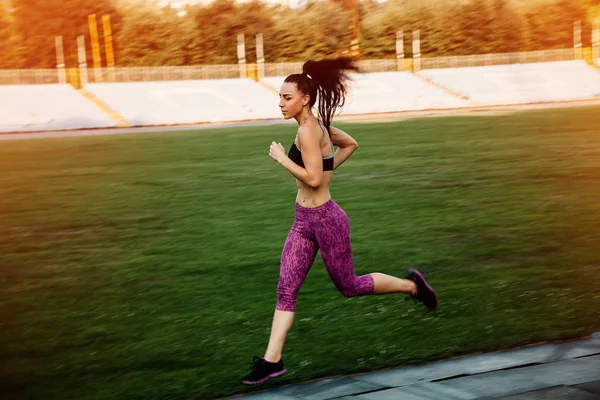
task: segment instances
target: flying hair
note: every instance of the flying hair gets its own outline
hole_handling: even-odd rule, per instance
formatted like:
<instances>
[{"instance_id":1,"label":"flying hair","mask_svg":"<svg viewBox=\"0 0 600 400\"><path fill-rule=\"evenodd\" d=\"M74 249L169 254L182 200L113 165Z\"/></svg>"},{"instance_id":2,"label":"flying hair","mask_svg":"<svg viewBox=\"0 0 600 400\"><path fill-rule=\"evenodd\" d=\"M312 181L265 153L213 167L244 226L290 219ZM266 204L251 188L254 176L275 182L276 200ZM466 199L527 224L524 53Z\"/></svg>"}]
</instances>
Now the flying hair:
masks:
<instances>
[{"instance_id":1,"label":"flying hair","mask_svg":"<svg viewBox=\"0 0 600 400\"><path fill-rule=\"evenodd\" d=\"M345 104L345 98L347 91L347 84L350 79L345 71L358 71L358 68L350 57L339 57L341 58L327 59L317 61L311 60L307 61L303 66L302 73L289 75L284 81L296 83L299 91L310 96L309 105L312 108L318 100L317 108L319 117L327 131L330 135L330 128L333 117L337 109L341 107Z\"/></svg>"}]
</instances>

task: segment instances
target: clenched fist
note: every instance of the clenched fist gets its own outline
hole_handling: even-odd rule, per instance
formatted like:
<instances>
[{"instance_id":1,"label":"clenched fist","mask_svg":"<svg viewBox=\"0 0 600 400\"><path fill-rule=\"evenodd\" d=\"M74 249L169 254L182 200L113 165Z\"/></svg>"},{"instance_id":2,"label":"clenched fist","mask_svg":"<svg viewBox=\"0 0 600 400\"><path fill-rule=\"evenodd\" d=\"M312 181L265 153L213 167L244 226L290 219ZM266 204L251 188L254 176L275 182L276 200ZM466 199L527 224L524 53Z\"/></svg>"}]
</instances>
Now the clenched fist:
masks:
<instances>
[{"instance_id":1,"label":"clenched fist","mask_svg":"<svg viewBox=\"0 0 600 400\"><path fill-rule=\"evenodd\" d=\"M281 143L277 143L273 141L270 146L269 155L271 158L279 163L283 162L282 161L286 156L285 150Z\"/></svg>"}]
</instances>

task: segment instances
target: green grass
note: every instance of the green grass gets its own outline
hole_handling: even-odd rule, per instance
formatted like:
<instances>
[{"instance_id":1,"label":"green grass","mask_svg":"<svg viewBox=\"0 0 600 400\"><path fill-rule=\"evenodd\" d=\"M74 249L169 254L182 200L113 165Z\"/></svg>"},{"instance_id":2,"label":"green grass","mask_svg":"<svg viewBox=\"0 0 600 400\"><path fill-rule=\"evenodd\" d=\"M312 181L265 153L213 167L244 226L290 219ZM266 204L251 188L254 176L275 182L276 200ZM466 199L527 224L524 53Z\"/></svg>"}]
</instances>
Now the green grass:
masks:
<instances>
[{"instance_id":1,"label":"green grass","mask_svg":"<svg viewBox=\"0 0 600 400\"><path fill-rule=\"evenodd\" d=\"M373 296L345 299L337 292L318 258L300 293L296 320L283 355L290 373L257 389L246 389L238 383L252 356L264 354L275 303L280 251L294 217L295 180L267 155L272 139L289 146L296 130L288 126L2 142L0 153L0 381L4 398L73 399L207 399L323 377L426 362L474 352L488 351L545 340L579 337L600 329L600 207L600 108L575 108L499 116L417 119L394 123L340 125L356 137L362 148L334 174L331 194L350 216L356 272L360 274L376 271L403 276L408 268L419 265L439 292L441 306L435 314L398 296Z\"/></svg>"}]
</instances>

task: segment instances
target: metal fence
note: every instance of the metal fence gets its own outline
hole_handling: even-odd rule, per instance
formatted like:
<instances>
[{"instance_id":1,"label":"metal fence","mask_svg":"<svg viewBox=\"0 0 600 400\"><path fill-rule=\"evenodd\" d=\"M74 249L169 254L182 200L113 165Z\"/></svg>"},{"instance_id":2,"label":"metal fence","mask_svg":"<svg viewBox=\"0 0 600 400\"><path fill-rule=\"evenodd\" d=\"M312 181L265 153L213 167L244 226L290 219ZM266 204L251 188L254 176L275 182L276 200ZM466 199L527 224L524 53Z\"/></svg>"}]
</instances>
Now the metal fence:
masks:
<instances>
[{"instance_id":1,"label":"metal fence","mask_svg":"<svg viewBox=\"0 0 600 400\"><path fill-rule=\"evenodd\" d=\"M88 82L92 83L105 82L129 82L162 81L195 80L218 79L234 79L240 77L240 68L238 64L222 64L219 65L179 66L151 67L128 67L116 68L88 69Z\"/></svg>"},{"instance_id":2,"label":"metal fence","mask_svg":"<svg viewBox=\"0 0 600 400\"><path fill-rule=\"evenodd\" d=\"M389 72L398 71L398 62L395 58L393 59L385 59L363 60L359 61L358 65L360 72L368 73L373 72Z\"/></svg>"},{"instance_id":3,"label":"metal fence","mask_svg":"<svg viewBox=\"0 0 600 400\"><path fill-rule=\"evenodd\" d=\"M152 67L134 67L87 69L87 81L91 83L98 82L125 82L230 79L240 78L244 70L247 77L257 79L258 68L256 64L248 64L242 68L237 64L222 64L218 65ZM433 57L421 57L420 62L420 69L456 68L463 67L574 60L577 58L574 48L511 53L472 55L468 56ZM29 84L52 84L67 82L79 87L82 77L82 72L77 68L68 68L64 70L50 69L30 69L0 70L0 85ZM383 72L403 70L413 71L413 64L418 59L406 58L401 60L393 59L360 60L359 67L361 72ZM302 62L290 62L288 63L264 63L264 76L285 76L302 71ZM584 58L591 57L591 49L583 49Z\"/></svg>"},{"instance_id":4,"label":"metal fence","mask_svg":"<svg viewBox=\"0 0 600 400\"><path fill-rule=\"evenodd\" d=\"M360 72L377 72L398 71L398 64L396 59L375 59L371 60L362 60L358 62ZM291 62L287 63L264 63L264 72L266 77L275 76L286 76L295 73L301 73L303 62Z\"/></svg>"},{"instance_id":5,"label":"metal fence","mask_svg":"<svg viewBox=\"0 0 600 400\"><path fill-rule=\"evenodd\" d=\"M56 69L10 69L8 70L0 70L0 84L4 85L33 84L54 84L59 83L59 71Z\"/></svg>"},{"instance_id":6,"label":"metal fence","mask_svg":"<svg viewBox=\"0 0 600 400\"><path fill-rule=\"evenodd\" d=\"M266 77L273 76L285 76L296 73L302 73L302 68L303 62L291 62L289 63L264 63L264 72Z\"/></svg>"},{"instance_id":7,"label":"metal fence","mask_svg":"<svg viewBox=\"0 0 600 400\"><path fill-rule=\"evenodd\" d=\"M234 79L240 77L240 68L238 64L225 64L221 65L180 66L166 67L135 67L87 69L87 82L91 83L104 82L134 82L157 81L193 80L216 79ZM52 69L32 69L0 70L0 85L37 84L52 84L68 82L78 86L82 78L80 69L75 68L69 68L64 70Z\"/></svg>"},{"instance_id":8,"label":"metal fence","mask_svg":"<svg viewBox=\"0 0 600 400\"><path fill-rule=\"evenodd\" d=\"M421 60L421 69L427 69L454 68L480 66L498 65L528 63L575 60L575 52L573 48L562 49L537 51L506 53L488 54L461 56L439 57L423 57Z\"/></svg>"}]
</instances>

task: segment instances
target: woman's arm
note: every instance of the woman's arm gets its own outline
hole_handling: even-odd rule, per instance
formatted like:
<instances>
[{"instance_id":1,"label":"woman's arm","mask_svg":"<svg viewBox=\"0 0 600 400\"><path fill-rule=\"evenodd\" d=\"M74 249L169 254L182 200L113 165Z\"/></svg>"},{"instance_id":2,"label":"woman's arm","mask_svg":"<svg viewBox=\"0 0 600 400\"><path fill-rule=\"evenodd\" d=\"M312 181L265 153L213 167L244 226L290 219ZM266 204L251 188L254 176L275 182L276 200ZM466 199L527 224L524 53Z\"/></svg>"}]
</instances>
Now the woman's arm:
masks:
<instances>
[{"instance_id":1,"label":"woman's arm","mask_svg":"<svg viewBox=\"0 0 600 400\"><path fill-rule=\"evenodd\" d=\"M282 145L274 142L271 145L270 155L299 180L310 187L314 189L318 188L322 182L323 174L323 164L319 142L320 138L320 133L316 129L312 129L308 126L303 126L298 129L298 140L299 146L302 150L302 157L305 167L303 168L294 163L286 154Z\"/></svg>"},{"instance_id":2,"label":"woman's arm","mask_svg":"<svg viewBox=\"0 0 600 400\"><path fill-rule=\"evenodd\" d=\"M336 169L351 156L354 151L358 148L358 144L354 138L340 129L331 126L331 139L333 144L338 147L338 152L337 150L334 156L334 169Z\"/></svg>"}]
</instances>

